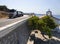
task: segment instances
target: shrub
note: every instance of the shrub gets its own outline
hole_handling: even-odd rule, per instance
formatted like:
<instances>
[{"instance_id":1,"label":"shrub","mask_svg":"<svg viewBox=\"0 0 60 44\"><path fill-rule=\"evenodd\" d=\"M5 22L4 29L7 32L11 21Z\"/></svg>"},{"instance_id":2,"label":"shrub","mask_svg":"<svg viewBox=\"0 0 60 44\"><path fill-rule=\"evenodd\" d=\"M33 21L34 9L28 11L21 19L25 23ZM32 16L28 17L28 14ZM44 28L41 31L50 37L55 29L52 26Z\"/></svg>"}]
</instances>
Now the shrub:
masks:
<instances>
[{"instance_id":1,"label":"shrub","mask_svg":"<svg viewBox=\"0 0 60 44\"><path fill-rule=\"evenodd\" d=\"M35 29L39 29L41 32L45 32L49 37L50 39L51 37L51 29L54 29L56 27L56 23L54 22L53 18L49 16L45 16L40 19L38 17L34 16L28 19L28 23L29 27L33 30Z\"/></svg>"},{"instance_id":2,"label":"shrub","mask_svg":"<svg viewBox=\"0 0 60 44\"><path fill-rule=\"evenodd\" d=\"M43 28L45 33L49 36L50 39L52 36L51 29L49 27L45 26Z\"/></svg>"},{"instance_id":3,"label":"shrub","mask_svg":"<svg viewBox=\"0 0 60 44\"><path fill-rule=\"evenodd\" d=\"M47 26L51 29L53 29L57 26L56 23L55 23L53 18L49 16L46 16L41 19L45 22L46 26Z\"/></svg>"},{"instance_id":4,"label":"shrub","mask_svg":"<svg viewBox=\"0 0 60 44\"><path fill-rule=\"evenodd\" d=\"M38 23L38 28L40 31L44 31L43 26L44 28L45 24L43 20L41 19L39 19L37 23Z\"/></svg>"},{"instance_id":5,"label":"shrub","mask_svg":"<svg viewBox=\"0 0 60 44\"><path fill-rule=\"evenodd\" d=\"M37 23L39 19L37 16L32 16L32 17L28 19L28 24L31 29L33 29L33 30L38 28L38 24Z\"/></svg>"}]
</instances>

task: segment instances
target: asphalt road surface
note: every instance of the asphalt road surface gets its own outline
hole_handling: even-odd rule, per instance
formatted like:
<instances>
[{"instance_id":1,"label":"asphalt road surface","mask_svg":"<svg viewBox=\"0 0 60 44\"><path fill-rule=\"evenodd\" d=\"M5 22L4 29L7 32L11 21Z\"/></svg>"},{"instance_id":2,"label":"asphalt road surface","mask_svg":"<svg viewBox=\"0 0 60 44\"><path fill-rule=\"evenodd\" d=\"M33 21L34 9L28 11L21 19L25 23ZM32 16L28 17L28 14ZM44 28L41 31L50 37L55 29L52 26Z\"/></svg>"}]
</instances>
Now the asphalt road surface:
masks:
<instances>
[{"instance_id":1,"label":"asphalt road surface","mask_svg":"<svg viewBox=\"0 0 60 44\"><path fill-rule=\"evenodd\" d=\"M10 24L18 21L29 17L29 15L24 15L24 16L12 19L0 19L0 27L2 27Z\"/></svg>"}]
</instances>

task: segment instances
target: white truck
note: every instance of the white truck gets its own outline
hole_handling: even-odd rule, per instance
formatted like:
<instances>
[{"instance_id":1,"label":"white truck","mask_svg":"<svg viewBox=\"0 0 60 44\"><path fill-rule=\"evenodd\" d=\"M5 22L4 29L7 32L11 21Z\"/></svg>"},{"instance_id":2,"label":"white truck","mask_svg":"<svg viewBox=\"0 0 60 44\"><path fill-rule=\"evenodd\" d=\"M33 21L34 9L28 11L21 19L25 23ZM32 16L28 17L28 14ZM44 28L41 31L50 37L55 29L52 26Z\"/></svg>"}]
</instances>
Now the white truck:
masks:
<instances>
[{"instance_id":1,"label":"white truck","mask_svg":"<svg viewBox=\"0 0 60 44\"><path fill-rule=\"evenodd\" d=\"M9 13L9 18L14 18L23 16L23 12L14 10L10 10Z\"/></svg>"}]
</instances>

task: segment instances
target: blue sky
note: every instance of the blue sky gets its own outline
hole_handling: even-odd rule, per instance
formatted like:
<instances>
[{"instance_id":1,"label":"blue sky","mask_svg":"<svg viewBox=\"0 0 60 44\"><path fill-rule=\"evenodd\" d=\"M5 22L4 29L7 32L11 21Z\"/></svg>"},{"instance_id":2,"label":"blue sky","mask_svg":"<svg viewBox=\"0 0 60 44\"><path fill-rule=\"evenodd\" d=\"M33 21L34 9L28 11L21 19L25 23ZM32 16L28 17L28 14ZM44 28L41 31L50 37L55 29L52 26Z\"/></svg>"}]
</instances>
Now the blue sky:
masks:
<instances>
[{"instance_id":1,"label":"blue sky","mask_svg":"<svg viewBox=\"0 0 60 44\"><path fill-rule=\"evenodd\" d=\"M0 0L0 5L6 5L8 8L13 9L13 8L20 11L26 12L30 13L28 12L40 13L40 14L43 13L44 15L49 8L53 13L54 14L60 15L60 0Z\"/></svg>"}]
</instances>

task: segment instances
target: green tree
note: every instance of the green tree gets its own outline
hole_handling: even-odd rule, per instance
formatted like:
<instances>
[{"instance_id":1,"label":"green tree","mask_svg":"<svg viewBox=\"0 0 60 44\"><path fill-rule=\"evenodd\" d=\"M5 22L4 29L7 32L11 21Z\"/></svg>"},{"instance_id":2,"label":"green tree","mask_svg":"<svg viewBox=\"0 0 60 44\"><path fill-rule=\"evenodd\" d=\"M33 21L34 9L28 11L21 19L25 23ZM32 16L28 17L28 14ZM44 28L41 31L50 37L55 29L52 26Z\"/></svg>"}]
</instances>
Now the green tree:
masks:
<instances>
[{"instance_id":1,"label":"green tree","mask_svg":"<svg viewBox=\"0 0 60 44\"><path fill-rule=\"evenodd\" d=\"M37 23L38 23L38 28L40 31L44 31L43 27L45 26L45 22L41 19L39 19Z\"/></svg>"},{"instance_id":2,"label":"green tree","mask_svg":"<svg viewBox=\"0 0 60 44\"><path fill-rule=\"evenodd\" d=\"M46 23L46 27L47 26L51 29L53 29L57 26L56 23L55 23L53 18L49 16L46 16L41 19Z\"/></svg>"},{"instance_id":3,"label":"green tree","mask_svg":"<svg viewBox=\"0 0 60 44\"><path fill-rule=\"evenodd\" d=\"M39 18L36 16L32 16L32 17L28 19L28 23L29 27L33 30L38 28L38 22Z\"/></svg>"},{"instance_id":4,"label":"green tree","mask_svg":"<svg viewBox=\"0 0 60 44\"><path fill-rule=\"evenodd\" d=\"M56 23L55 23L53 18L49 16L45 16L39 19L38 17L34 16L28 19L28 24L30 28L34 30L35 29L39 29L43 34L43 32L47 34L49 37L50 39L52 35L51 33L51 29L53 29L57 26Z\"/></svg>"},{"instance_id":5,"label":"green tree","mask_svg":"<svg viewBox=\"0 0 60 44\"><path fill-rule=\"evenodd\" d=\"M51 29L49 27L45 26L43 28L45 33L49 36L50 39L52 36Z\"/></svg>"},{"instance_id":6,"label":"green tree","mask_svg":"<svg viewBox=\"0 0 60 44\"><path fill-rule=\"evenodd\" d=\"M51 30L49 27L45 26L43 28L45 33L48 35L49 39L49 43L48 44L52 43L51 42L50 43L52 35ZM45 39L44 35L43 36Z\"/></svg>"}]
</instances>

